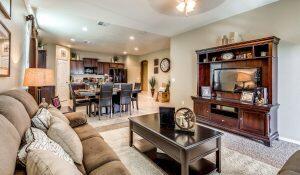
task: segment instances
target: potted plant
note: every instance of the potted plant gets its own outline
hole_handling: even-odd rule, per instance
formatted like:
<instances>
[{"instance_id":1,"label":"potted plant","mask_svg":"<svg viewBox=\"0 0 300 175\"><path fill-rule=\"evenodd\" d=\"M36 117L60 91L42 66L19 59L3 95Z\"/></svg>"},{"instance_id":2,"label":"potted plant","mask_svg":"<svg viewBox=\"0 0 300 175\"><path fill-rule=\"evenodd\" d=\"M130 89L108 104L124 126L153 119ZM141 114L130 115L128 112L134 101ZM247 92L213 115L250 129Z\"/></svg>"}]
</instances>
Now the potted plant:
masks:
<instances>
[{"instance_id":1,"label":"potted plant","mask_svg":"<svg viewBox=\"0 0 300 175\"><path fill-rule=\"evenodd\" d=\"M114 56L113 58L113 62L116 63L119 59L119 57L118 56Z\"/></svg>"},{"instance_id":2,"label":"potted plant","mask_svg":"<svg viewBox=\"0 0 300 175\"><path fill-rule=\"evenodd\" d=\"M71 52L71 58L72 60L76 60L77 54L76 52Z\"/></svg>"},{"instance_id":3,"label":"potted plant","mask_svg":"<svg viewBox=\"0 0 300 175\"><path fill-rule=\"evenodd\" d=\"M151 87L151 94L153 98L155 90L156 81L155 77L152 77L149 81L149 83Z\"/></svg>"}]
</instances>

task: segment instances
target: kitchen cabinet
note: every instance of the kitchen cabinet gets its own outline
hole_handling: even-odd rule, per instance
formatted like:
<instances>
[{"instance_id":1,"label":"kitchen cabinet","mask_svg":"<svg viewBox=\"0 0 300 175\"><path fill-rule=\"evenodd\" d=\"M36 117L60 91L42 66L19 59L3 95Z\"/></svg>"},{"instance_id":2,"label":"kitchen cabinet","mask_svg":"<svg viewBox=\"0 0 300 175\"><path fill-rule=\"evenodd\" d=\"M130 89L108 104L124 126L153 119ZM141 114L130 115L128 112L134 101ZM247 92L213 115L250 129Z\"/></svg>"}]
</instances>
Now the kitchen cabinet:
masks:
<instances>
[{"instance_id":1,"label":"kitchen cabinet","mask_svg":"<svg viewBox=\"0 0 300 175\"><path fill-rule=\"evenodd\" d=\"M71 60L70 63L70 74L73 75L80 74L84 74L84 62L80 60Z\"/></svg>"}]
</instances>

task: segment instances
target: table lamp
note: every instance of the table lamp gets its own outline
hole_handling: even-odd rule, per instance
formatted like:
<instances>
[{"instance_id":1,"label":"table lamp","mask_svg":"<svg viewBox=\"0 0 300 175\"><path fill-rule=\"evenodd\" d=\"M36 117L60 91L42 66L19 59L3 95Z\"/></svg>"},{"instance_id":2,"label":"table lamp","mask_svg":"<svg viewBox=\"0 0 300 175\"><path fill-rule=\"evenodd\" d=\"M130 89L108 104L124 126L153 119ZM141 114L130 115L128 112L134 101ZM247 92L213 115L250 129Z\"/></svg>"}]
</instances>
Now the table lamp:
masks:
<instances>
[{"instance_id":1,"label":"table lamp","mask_svg":"<svg viewBox=\"0 0 300 175\"><path fill-rule=\"evenodd\" d=\"M38 87L37 88L37 93L35 93L37 102L39 105L41 102L41 87L48 86L53 86L55 85L54 76L54 71L50 69L40 68L27 68L25 71L24 81L23 85L26 86Z\"/></svg>"}]
</instances>

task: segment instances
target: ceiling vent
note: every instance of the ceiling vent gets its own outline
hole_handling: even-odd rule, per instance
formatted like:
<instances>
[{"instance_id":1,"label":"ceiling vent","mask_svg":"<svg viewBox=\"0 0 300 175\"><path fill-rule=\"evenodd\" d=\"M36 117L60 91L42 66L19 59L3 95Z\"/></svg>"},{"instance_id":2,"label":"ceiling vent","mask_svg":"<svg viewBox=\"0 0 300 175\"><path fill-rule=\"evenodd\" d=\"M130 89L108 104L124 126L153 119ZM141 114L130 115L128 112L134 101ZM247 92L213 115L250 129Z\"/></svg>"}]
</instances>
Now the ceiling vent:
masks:
<instances>
[{"instance_id":1,"label":"ceiling vent","mask_svg":"<svg viewBox=\"0 0 300 175\"><path fill-rule=\"evenodd\" d=\"M110 25L111 24L101 21L100 20L97 24L100 26L101 26L105 27Z\"/></svg>"}]
</instances>

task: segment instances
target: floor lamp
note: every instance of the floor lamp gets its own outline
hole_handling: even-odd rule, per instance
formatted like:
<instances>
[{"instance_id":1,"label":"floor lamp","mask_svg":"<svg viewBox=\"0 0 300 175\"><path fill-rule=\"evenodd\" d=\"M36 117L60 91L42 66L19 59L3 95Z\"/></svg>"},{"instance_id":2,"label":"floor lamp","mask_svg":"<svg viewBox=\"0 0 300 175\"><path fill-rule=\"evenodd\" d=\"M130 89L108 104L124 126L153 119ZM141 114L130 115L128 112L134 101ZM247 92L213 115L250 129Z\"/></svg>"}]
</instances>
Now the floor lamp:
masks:
<instances>
[{"instance_id":1,"label":"floor lamp","mask_svg":"<svg viewBox=\"0 0 300 175\"><path fill-rule=\"evenodd\" d=\"M48 86L53 86L55 85L54 78L54 71L50 69L40 68L27 68L25 71L24 81L23 85L26 86L37 87L36 93L35 94L35 98L38 104L42 103L41 102L42 97L41 96L41 87Z\"/></svg>"}]
</instances>

